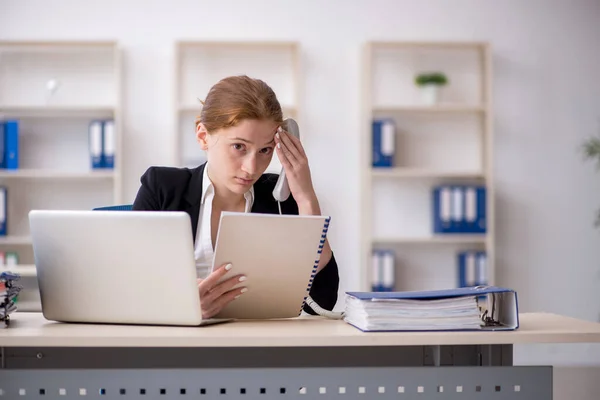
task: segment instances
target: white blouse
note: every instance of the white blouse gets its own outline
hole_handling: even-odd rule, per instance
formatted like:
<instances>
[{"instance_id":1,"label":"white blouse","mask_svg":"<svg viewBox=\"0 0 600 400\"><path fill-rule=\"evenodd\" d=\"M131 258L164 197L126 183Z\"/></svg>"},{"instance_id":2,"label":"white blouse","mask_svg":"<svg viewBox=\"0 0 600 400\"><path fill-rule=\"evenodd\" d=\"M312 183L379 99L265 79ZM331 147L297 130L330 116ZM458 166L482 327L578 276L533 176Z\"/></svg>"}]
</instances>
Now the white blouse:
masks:
<instances>
[{"instance_id":1,"label":"white blouse","mask_svg":"<svg viewBox=\"0 0 600 400\"><path fill-rule=\"evenodd\" d=\"M214 255L214 251L211 238L211 225L212 205L214 197L214 187L208 176L207 171L208 164L206 165L203 172L203 183L202 192L195 243L195 255L197 278L206 278L211 272ZM254 189L252 186L249 191L244 194L245 200L245 212L250 212L254 201Z\"/></svg>"}]
</instances>

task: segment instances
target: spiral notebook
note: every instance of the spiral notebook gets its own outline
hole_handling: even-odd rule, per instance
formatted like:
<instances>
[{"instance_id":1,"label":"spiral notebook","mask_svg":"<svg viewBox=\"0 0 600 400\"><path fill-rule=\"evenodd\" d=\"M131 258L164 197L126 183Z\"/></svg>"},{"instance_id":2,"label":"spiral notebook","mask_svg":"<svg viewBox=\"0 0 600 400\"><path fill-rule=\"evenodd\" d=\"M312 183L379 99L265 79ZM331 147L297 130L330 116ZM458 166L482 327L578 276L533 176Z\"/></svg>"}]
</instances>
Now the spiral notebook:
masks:
<instances>
[{"instance_id":1,"label":"spiral notebook","mask_svg":"<svg viewBox=\"0 0 600 400\"><path fill-rule=\"evenodd\" d=\"M218 316L220 318L255 319L287 318L296 317L300 314L313 282L327 235L330 221L330 216L286 215L250 213L222 212L215 247L213 270L226 263L232 263L233 268L225 275L225 279L242 273L248 278L236 286L249 288L246 292L226 306Z\"/></svg>"}]
</instances>

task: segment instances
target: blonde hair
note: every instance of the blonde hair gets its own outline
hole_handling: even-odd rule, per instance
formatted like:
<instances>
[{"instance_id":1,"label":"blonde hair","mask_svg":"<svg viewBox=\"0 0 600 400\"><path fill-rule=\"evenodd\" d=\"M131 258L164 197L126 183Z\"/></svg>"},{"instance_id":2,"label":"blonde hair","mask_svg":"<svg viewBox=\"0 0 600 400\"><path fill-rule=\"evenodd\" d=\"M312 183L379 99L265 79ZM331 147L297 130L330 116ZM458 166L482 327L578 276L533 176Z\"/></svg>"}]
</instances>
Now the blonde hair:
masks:
<instances>
[{"instance_id":1,"label":"blonde hair","mask_svg":"<svg viewBox=\"0 0 600 400\"><path fill-rule=\"evenodd\" d=\"M280 124L283 120L283 113L279 102L273 90L263 80L251 78L245 75L227 77L221 80L211 88L205 100L201 102L203 106L200 115L195 119L196 129L201 122L209 133L225 128L235 126L243 120L247 119L264 120L271 120Z\"/></svg>"}]
</instances>

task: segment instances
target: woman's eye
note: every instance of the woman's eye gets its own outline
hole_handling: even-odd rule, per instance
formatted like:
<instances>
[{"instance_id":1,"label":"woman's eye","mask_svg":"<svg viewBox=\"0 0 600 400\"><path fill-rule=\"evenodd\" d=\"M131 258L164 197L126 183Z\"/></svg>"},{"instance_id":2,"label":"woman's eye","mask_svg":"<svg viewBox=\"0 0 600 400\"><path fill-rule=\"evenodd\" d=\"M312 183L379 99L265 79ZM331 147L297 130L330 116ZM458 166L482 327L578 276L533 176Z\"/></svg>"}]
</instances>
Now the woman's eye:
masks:
<instances>
[{"instance_id":1,"label":"woman's eye","mask_svg":"<svg viewBox=\"0 0 600 400\"><path fill-rule=\"evenodd\" d=\"M272 152L272 148L270 147L266 148L261 149L261 153L269 155L267 154L270 154Z\"/></svg>"},{"instance_id":2,"label":"woman's eye","mask_svg":"<svg viewBox=\"0 0 600 400\"><path fill-rule=\"evenodd\" d=\"M240 151L244 150L244 146L243 144L235 143L237 144L233 144L233 148L236 150Z\"/></svg>"}]
</instances>

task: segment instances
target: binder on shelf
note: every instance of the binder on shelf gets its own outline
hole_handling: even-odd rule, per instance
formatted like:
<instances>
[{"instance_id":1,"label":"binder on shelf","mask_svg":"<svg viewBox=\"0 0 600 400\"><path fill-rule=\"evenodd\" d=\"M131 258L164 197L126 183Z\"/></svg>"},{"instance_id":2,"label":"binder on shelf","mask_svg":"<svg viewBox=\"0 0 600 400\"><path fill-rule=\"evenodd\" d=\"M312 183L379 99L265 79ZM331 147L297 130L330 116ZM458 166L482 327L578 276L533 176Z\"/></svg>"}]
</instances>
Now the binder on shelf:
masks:
<instances>
[{"instance_id":1,"label":"binder on shelf","mask_svg":"<svg viewBox=\"0 0 600 400\"><path fill-rule=\"evenodd\" d=\"M103 122L102 154L102 168L114 169L114 161L115 155L115 126L113 120L107 120Z\"/></svg>"},{"instance_id":2,"label":"binder on shelf","mask_svg":"<svg viewBox=\"0 0 600 400\"><path fill-rule=\"evenodd\" d=\"M463 251L458 253L457 257L458 271L458 287L466 287L483 285L487 285L488 283L487 253L483 251Z\"/></svg>"},{"instance_id":3,"label":"binder on shelf","mask_svg":"<svg viewBox=\"0 0 600 400\"><path fill-rule=\"evenodd\" d=\"M455 232L464 232L466 227L465 220L465 201L463 188L459 186L452 187L451 206L451 224Z\"/></svg>"},{"instance_id":4,"label":"binder on shelf","mask_svg":"<svg viewBox=\"0 0 600 400\"><path fill-rule=\"evenodd\" d=\"M486 190L484 186L480 186L472 188L475 193L475 197L476 203L474 208L475 210L475 219L467 222L468 228L471 232L478 233L484 233L487 231L486 212L486 203L487 205Z\"/></svg>"},{"instance_id":5,"label":"binder on shelf","mask_svg":"<svg viewBox=\"0 0 600 400\"><path fill-rule=\"evenodd\" d=\"M7 219L8 214L7 205L8 201L7 200L7 187L0 187L0 236L7 236L8 217Z\"/></svg>"},{"instance_id":6,"label":"binder on shelf","mask_svg":"<svg viewBox=\"0 0 600 400\"><path fill-rule=\"evenodd\" d=\"M435 331L446 330L450 331L465 330L491 331L500 330L514 330L519 328L518 303L517 294L513 289L491 286L476 286L463 288L423 291L385 292L346 292L346 302L344 320L348 323L365 332L389 331Z\"/></svg>"},{"instance_id":7,"label":"binder on shelf","mask_svg":"<svg viewBox=\"0 0 600 400\"><path fill-rule=\"evenodd\" d=\"M6 164L5 155L6 155L5 144L6 139L5 132L5 122L0 120L0 168L2 169L6 168Z\"/></svg>"},{"instance_id":8,"label":"binder on shelf","mask_svg":"<svg viewBox=\"0 0 600 400\"><path fill-rule=\"evenodd\" d=\"M378 292L384 291L386 292L393 291L395 287L395 255L393 250L374 249L372 253L372 265L373 277L371 286L371 290Z\"/></svg>"},{"instance_id":9,"label":"binder on shelf","mask_svg":"<svg viewBox=\"0 0 600 400\"><path fill-rule=\"evenodd\" d=\"M478 234L486 233L487 229L486 220L486 188L482 186L458 185L441 185L433 188L432 197L433 231L437 234L459 233Z\"/></svg>"},{"instance_id":10,"label":"binder on shelf","mask_svg":"<svg viewBox=\"0 0 600 400\"><path fill-rule=\"evenodd\" d=\"M91 162L91 169L97 169L102 168L103 162L102 158L103 144L103 122L101 121L95 120L90 122L89 127L89 150Z\"/></svg>"},{"instance_id":11,"label":"binder on shelf","mask_svg":"<svg viewBox=\"0 0 600 400\"><path fill-rule=\"evenodd\" d=\"M372 270L371 287L371 291L378 292L382 290L383 283L382 282L382 258L379 251L373 250L371 256L371 266Z\"/></svg>"},{"instance_id":12,"label":"binder on shelf","mask_svg":"<svg viewBox=\"0 0 600 400\"><path fill-rule=\"evenodd\" d=\"M377 119L372 121L372 167L393 167L394 165L396 128L394 120L390 119Z\"/></svg>"},{"instance_id":13,"label":"binder on shelf","mask_svg":"<svg viewBox=\"0 0 600 400\"><path fill-rule=\"evenodd\" d=\"M8 120L4 122L4 158L5 168L8 169L15 170L19 168L19 120Z\"/></svg>"}]
</instances>

